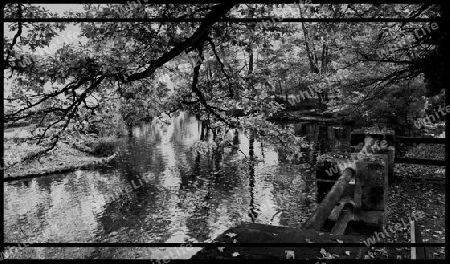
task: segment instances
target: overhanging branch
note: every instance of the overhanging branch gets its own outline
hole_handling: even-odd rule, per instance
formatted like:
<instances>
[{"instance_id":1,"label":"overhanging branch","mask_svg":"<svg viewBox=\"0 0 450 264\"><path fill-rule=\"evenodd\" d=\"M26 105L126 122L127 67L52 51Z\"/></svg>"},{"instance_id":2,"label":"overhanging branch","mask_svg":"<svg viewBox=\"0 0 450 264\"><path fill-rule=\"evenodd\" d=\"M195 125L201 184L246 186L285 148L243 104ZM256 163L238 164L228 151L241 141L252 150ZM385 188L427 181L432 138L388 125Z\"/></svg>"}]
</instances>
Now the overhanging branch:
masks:
<instances>
[{"instance_id":1,"label":"overhanging branch","mask_svg":"<svg viewBox=\"0 0 450 264\"><path fill-rule=\"evenodd\" d=\"M211 11L206 15L198 29L197 29L193 35L157 59L152 61L147 69L142 72L132 74L127 77L123 77L123 82L129 82L134 81L145 78L151 76L157 69L183 52L189 50L189 48L195 49L199 44L203 42L209 31L211 27L214 23L225 15L234 5L234 3L221 3L211 8Z\"/></svg>"}]
</instances>

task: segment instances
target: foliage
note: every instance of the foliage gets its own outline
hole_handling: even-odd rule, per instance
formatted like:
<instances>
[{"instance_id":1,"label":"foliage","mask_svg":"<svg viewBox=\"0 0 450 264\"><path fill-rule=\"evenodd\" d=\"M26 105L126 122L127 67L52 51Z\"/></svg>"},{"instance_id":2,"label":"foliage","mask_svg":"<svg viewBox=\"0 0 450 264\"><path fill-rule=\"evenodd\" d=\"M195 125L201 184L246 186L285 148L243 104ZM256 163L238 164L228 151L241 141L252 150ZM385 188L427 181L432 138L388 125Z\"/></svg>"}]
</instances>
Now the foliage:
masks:
<instances>
[{"instance_id":1,"label":"foliage","mask_svg":"<svg viewBox=\"0 0 450 264\"><path fill-rule=\"evenodd\" d=\"M126 10L120 5L84 5L84 12L66 12L65 17L142 17L203 18L203 22L177 23L156 23L134 22L101 23L81 22L75 24L86 41L62 45L54 53L36 55L35 50L48 47L57 34L68 25L60 23L22 22L6 24L13 36L5 35L4 66L13 87L12 100L19 104L11 111L6 111L4 118L8 123L31 119L39 123L40 130L35 133L37 142L46 142L51 148L65 133L91 126L97 126L97 132L106 135L122 135L127 128L165 113L169 114L188 109L195 112L213 128L241 128L296 151L303 141L294 136L292 129L278 127L264 120L285 108L273 98L295 96L303 90L313 89L316 93L319 111L350 119L404 126L421 111L425 84L429 94L438 94L442 89L442 82L430 70L442 46L442 37L436 34L425 40L415 40L411 33L420 23L305 23L233 24L217 22L222 16L276 17L282 14L305 17L373 17L389 15L399 17L431 17L441 14L436 5L398 5L336 4L290 6L286 5L235 5L229 2L215 5L183 5L163 4L129 5ZM6 4L5 17L56 17L44 8L27 4ZM403 43L395 49L389 48L391 43ZM390 52L379 52L386 48Z\"/></svg>"}]
</instances>

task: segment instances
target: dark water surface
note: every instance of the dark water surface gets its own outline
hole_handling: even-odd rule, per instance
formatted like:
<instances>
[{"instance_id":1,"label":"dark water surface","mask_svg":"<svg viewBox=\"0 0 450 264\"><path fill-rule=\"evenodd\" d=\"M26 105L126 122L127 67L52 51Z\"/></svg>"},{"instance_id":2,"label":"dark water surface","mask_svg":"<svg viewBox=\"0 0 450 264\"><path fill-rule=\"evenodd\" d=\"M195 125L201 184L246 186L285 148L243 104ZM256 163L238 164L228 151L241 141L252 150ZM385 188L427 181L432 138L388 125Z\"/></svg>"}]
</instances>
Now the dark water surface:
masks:
<instances>
[{"instance_id":1,"label":"dark water surface","mask_svg":"<svg viewBox=\"0 0 450 264\"><path fill-rule=\"evenodd\" d=\"M191 148L200 139L201 125L194 116L183 113L166 126L157 121L133 128L133 138L124 140L120 144L120 156L114 165L93 170L81 170L73 172L4 183L4 215L5 241L10 243L23 242L35 243L90 242L131 243L144 242L149 243L164 242L171 243L210 242L225 230L244 221L298 227L305 221L315 206L315 184L308 164L288 164L282 159L274 148L258 141L254 142L255 162L249 162L249 140L243 132L238 133L239 143L236 149L226 148L224 152L199 154ZM35 248L23 251L22 257L88 257L147 258L165 254L166 249L148 248L91 248L79 253L74 249ZM308 135L312 141L318 132L301 125L296 127L298 133ZM329 134L339 135L339 130L331 128ZM234 130L226 134L232 142ZM196 251L177 257L185 258Z\"/></svg>"}]
</instances>

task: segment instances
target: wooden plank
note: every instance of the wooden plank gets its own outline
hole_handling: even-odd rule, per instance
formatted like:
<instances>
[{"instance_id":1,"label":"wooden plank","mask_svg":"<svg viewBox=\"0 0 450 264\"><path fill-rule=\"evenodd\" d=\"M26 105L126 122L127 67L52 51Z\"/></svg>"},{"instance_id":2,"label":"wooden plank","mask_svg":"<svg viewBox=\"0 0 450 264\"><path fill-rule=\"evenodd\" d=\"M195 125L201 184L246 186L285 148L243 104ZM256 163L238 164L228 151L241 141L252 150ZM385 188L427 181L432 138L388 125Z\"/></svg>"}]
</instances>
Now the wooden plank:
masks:
<instances>
[{"instance_id":1,"label":"wooden plank","mask_svg":"<svg viewBox=\"0 0 450 264\"><path fill-rule=\"evenodd\" d=\"M395 158L394 162L397 163L413 164L426 165L431 165L444 166L446 165L446 161L440 160L420 159L414 158Z\"/></svg>"},{"instance_id":2,"label":"wooden plank","mask_svg":"<svg viewBox=\"0 0 450 264\"><path fill-rule=\"evenodd\" d=\"M295 259L317 259L324 256L320 253L322 248L331 253L338 255L336 259L362 259L367 252L369 248L362 243L367 237L356 235L333 235L329 233L325 233L288 227L275 226L253 223L243 223L240 225L229 229L214 239L213 243L224 243L223 247L220 251L217 247L205 247L194 255L192 259L214 259L218 258L235 259L243 258L252 259L259 259L263 258L276 259L286 259L286 250L294 251ZM233 246L234 239L238 243L276 243L280 246L244 247L246 246ZM361 243L362 247L358 247L342 246L338 240L348 243ZM287 243L311 243L306 247L299 247L284 245ZM332 243L337 245L336 247L330 246L326 247L322 246L323 243ZM239 255L233 256L233 252L238 252ZM349 250L350 256L344 253Z\"/></svg>"},{"instance_id":3,"label":"wooden plank","mask_svg":"<svg viewBox=\"0 0 450 264\"><path fill-rule=\"evenodd\" d=\"M337 247L319 246L312 244L308 247L286 247L282 246L278 247L233 247L232 244L224 244L223 249L219 250L217 247L213 248L204 248L191 257L191 259L281 259L279 260L286 259L287 255L286 251L293 251L294 259L299 260L304 260L308 259L310 260L324 258L320 250L324 250L334 255L336 259L363 259L364 255L368 252L369 247ZM345 251L350 252L350 256L346 254Z\"/></svg>"},{"instance_id":4,"label":"wooden plank","mask_svg":"<svg viewBox=\"0 0 450 264\"><path fill-rule=\"evenodd\" d=\"M430 138L412 137L405 137L397 136L396 139L399 142L404 142L423 143L442 144L446 144L446 138Z\"/></svg>"},{"instance_id":5,"label":"wooden plank","mask_svg":"<svg viewBox=\"0 0 450 264\"><path fill-rule=\"evenodd\" d=\"M318 206L314 213L310 216L302 227L302 229L309 230L314 230L319 231L327 219L337 203L338 203L345 191L345 190L349 185L350 180L355 173L353 169L347 167L343 172L339 179L337 180L335 184L323 200Z\"/></svg>"},{"instance_id":6,"label":"wooden plank","mask_svg":"<svg viewBox=\"0 0 450 264\"><path fill-rule=\"evenodd\" d=\"M337 181L335 180L331 180L323 179L319 178L321 179L316 179L317 182L323 182L334 183Z\"/></svg>"},{"instance_id":7,"label":"wooden plank","mask_svg":"<svg viewBox=\"0 0 450 264\"><path fill-rule=\"evenodd\" d=\"M353 199L352 197L347 195L343 195L343 197L339 202L339 204L335 206L335 207L330 214L329 218L328 219L336 222L339 218L340 214L341 214L344 207L349 203L350 203L354 205Z\"/></svg>"}]
</instances>

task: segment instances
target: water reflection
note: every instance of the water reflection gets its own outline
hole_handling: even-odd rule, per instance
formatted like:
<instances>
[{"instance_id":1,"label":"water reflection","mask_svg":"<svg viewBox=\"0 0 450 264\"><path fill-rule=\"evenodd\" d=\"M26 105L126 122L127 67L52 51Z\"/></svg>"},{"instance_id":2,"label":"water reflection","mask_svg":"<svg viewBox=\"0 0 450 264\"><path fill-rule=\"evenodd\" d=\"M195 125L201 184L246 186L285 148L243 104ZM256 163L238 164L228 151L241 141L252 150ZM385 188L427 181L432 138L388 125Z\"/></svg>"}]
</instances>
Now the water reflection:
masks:
<instances>
[{"instance_id":1,"label":"water reflection","mask_svg":"<svg viewBox=\"0 0 450 264\"><path fill-rule=\"evenodd\" d=\"M308 164L286 164L272 146L248 137L242 131L232 130L225 135L236 147L217 149L210 153L202 154L192 151L192 146L201 138L212 138L216 135L189 113L182 113L166 125L158 121L132 128L132 137L121 142L121 152L114 166L90 170L79 171L5 183L5 241L12 243L21 242L175 242L209 242L226 229L243 221L251 221L268 224L292 226L300 226L315 206L314 182ZM308 125L295 128L299 133L316 131L308 131ZM127 193L128 186L134 187Z\"/></svg>"}]
</instances>

